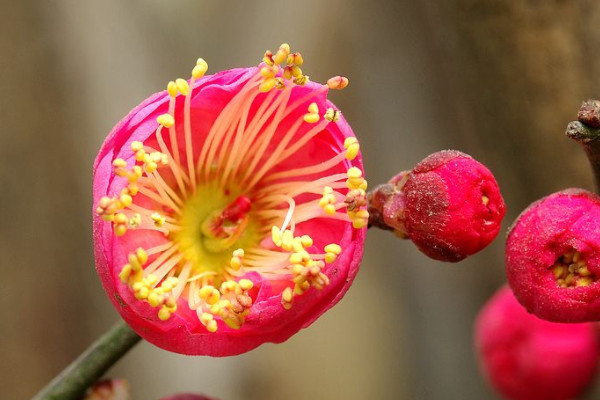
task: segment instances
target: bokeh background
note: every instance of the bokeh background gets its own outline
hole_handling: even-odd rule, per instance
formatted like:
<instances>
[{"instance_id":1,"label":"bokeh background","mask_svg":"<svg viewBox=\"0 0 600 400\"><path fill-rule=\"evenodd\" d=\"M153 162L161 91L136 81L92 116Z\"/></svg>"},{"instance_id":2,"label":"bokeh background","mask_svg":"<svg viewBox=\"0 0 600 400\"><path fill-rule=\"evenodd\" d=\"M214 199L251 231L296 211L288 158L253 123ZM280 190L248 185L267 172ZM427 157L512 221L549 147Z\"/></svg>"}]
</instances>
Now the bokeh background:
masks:
<instances>
[{"instance_id":1,"label":"bokeh background","mask_svg":"<svg viewBox=\"0 0 600 400\"><path fill-rule=\"evenodd\" d=\"M328 0L283 1L125 0L0 0L0 287L0 398L28 399L118 319L94 272L91 236L91 167L98 148L113 125L149 94L163 89L168 80L188 74L199 55L208 60L211 71L259 63L264 51L286 41L303 54L307 73L320 82L338 74L350 77L350 87L331 96L360 137L370 185L385 181L398 170L407 169L431 152L450 147L469 153L494 170L509 207L503 231L525 206L537 198L569 186L591 187L591 179L583 153L563 135L567 122L573 119L582 100L600 94L600 3L594 0L502 1L498 0L392 1ZM503 281L503 233L488 249L454 266L428 260L409 243L400 241L387 232L370 231L361 272L345 299L317 322L282 345L267 344L245 355L226 359L194 358L166 353L146 343L140 344L109 373L130 380L134 399L153 400L173 392L196 391L224 399L496 399L478 371L472 347L472 325L478 309Z\"/></svg>"}]
</instances>

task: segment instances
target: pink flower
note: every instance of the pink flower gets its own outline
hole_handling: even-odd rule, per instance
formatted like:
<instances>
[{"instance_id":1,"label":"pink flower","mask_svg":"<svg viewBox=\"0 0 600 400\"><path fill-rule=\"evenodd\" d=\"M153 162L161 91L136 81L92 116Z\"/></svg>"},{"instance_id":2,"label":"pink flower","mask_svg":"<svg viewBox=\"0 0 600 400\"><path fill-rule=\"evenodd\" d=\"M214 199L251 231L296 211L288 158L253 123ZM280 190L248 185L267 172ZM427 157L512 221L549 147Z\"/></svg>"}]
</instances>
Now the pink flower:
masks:
<instances>
[{"instance_id":1,"label":"pink flower","mask_svg":"<svg viewBox=\"0 0 600 400\"><path fill-rule=\"evenodd\" d=\"M89 389L84 400L131 400L131 395L129 389L129 385L127 381L123 379L106 379L98 382Z\"/></svg>"},{"instance_id":2,"label":"pink flower","mask_svg":"<svg viewBox=\"0 0 600 400\"><path fill-rule=\"evenodd\" d=\"M475 324L475 342L481 368L493 386L507 398L515 400L569 400L580 394L593 381L599 357L599 346L596 327L592 324L561 324L544 321L528 313L517 301L509 288L505 286L492 297L481 311Z\"/></svg>"},{"instance_id":3,"label":"pink flower","mask_svg":"<svg viewBox=\"0 0 600 400\"><path fill-rule=\"evenodd\" d=\"M570 189L555 193L532 204L519 216L509 232L506 244L506 271L509 283L517 298L526 309L541 318L556 322L579 322L600 320L600 286L597 282L600 271L600 198L594 194L580 189Z\"/></svg>"},{"instance_id":4,"label":"pink flower","mask_svg":"<svg viewBox=\"0 0 600 400\"><path fill-rule=\"evenodd\" d=\"M203 77L207 64L200 58L190 81L179 79L169 84L166 92L156 93L137 107L112 130L98 154L94 168L94 230L96 266L106 292L123 318L145 339L165 349L186 354L221 356L240 354L266 342L281 342L311 323L341 299L355 277L362 256L368 213L364 206L357 205L365 195L366 185L358 142L340 112L327 99L328 86L310 82L300 69L302 57L283 44L275 54L267 52L259 68L234 69ZM356 202L346 206L349 194Z\"/></svg>"},{"instance_id":5,"label":"pink flower","mask_svg":"<svg viewBox=\"0 0 600 400\"><path fill-rule=\"evenodd\" d=\"M372 214L379 214L387 226L401 236L410 238L421 251L430 257L442 261L457 262L487 246L498 234L505 211L505 205L495 178L487 168L466 154L456 151L447 150L432 154L417 164L412 171L405 171L392 178L388 184L376 188L372 195Z\"/></svg>"}]
</instances>

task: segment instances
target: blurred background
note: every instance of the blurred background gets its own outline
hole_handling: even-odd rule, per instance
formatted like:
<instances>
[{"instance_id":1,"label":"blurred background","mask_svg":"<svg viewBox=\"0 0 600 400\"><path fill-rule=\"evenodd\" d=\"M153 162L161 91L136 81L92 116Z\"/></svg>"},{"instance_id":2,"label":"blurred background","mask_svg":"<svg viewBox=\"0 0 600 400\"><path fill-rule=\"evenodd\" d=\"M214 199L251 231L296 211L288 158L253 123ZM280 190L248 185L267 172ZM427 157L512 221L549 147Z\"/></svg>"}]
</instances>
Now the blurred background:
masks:
<instances>
[{"instance_id":1,"label":"blurred background","mask_svg":"<svg viewBox=\"0 0 600 400\"><path fill-rule=\"evenodd\" d=\"M350 77L350 87L331 94L360 139L370 185L379 184L438 149L452 148L466 152L483 162L496 174L508 206L504 230L530 201L569 186L591 188L591 176L583 153L562 134L584 99L600 95L600 2L589 0L506 1L486 0L409 1L307 0L303 2L170 0L0 1L0 252L2 273L0 297L0 398L28 399L119 318L103 291L94 269L91 236L91 179L93 159L106 134L129 110L174 78L188 74L199 55L207 60L211 71L258 64L265 50L286 41L305 56L304 70L317 82L338 74ZM175 392L194 391L224 399L496 399L479 373L472 347L472 325L478 309L503 281L503 232L490 248L454 266L428 260L409 242L401 242L388 232L369 231L364 261L354 285L340 304L282 345L267 344L243 356L218 359L174 355L142 342L110 371L110 376L128 378L135 398L153 400ZM358 316L369 315L368 324L358 324Z\"/></svg>"}]
</instances>

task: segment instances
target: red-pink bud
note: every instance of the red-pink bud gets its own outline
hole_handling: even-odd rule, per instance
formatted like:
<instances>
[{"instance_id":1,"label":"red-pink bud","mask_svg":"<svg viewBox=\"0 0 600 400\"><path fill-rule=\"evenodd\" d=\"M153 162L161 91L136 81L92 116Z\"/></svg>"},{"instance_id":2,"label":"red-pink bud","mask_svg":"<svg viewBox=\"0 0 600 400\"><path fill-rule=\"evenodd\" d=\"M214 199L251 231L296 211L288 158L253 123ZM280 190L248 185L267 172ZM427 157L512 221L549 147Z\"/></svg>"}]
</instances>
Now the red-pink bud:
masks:
<instances>
[{"instance_id":1,"label":"red-pink bud","mask_svg":"<svg viewBox=\"0 0 600 400\"><path fill-rule=\"evenodd\" d=\"M432 258L443 261L456 262L483 249L497 236L505 210L505 205L495 178L487 168L466 154L456 151L447 150L434 153L418 163L411 172L402 172L390 180L388 184L376 188L370 195L372 225L383 226L396 231L399 235L410 238L422 252ZM383 219L383 223L377 219Z\"/></svg>"},{"instance_id":2,"label":"red-pink bud","mask_svg":"<svg viewBox=\"0 0 600 400\"><path fill-rule=\"evenodd\" d=\"M107 379L96 382L93 386L89 388L84 400L131 400L131 396L128 382L123 379Z\"/></svg>"},{"instance_id":3,"label":"red-pink bud","mask_svg":"<svg viewBox=\"0 0 600 400\"><path fill-rule=\"evenodd\" d=\"M598 339L596 328L593 324L561 324L544 321L528 313L517 301L508 287L502 287L487 303L478 316L475 327L475 343L480 362L480 367L493 386L508 399L519 400L569 400L580 394L591 382L595 373L599 357Z\"/></svg>"},{"instance_id":4,"label":"red-pink bud","mask_svg":"<svg viewBox=\"0 0 600 400\"><path fill-rule=\"evenodd\" d=\"M590 192L578 189L570 189L555 193L532 204L520 215L509 232L506 245L506 271L509 283L518 299L528 310L541 318L556 322L579 322L600 320L600 285L597 281L600 274L600 197Z\"/></svg>"}]
</instances>

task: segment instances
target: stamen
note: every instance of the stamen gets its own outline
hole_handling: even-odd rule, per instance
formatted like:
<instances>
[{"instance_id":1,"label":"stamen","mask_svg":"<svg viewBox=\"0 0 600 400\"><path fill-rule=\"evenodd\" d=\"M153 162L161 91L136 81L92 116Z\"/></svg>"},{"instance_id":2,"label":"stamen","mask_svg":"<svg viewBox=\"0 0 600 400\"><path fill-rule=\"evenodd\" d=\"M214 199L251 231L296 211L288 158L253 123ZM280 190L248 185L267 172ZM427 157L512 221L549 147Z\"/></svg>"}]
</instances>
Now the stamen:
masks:
<instances>
[{"instance_id":1,"label":"stamen","mask_svg":"<svg viewBox=\"0 0 600 400\"><path fill-rule=\"evenodd\" d=\"M289 209L286 215L286 217L280 229L280 231L285 231L292 218L295 207L295 201L290 197L289 197L285 200L287 200L289 205Z\"/></svg>"},{"instance_id":2,"label":"stamen","mask_svg":"<svg viewBox=\"0 0 600 400\"><path fill-rule=\"evenodd\" d=\"M598 280L598 277L589 270L587 265L582 256L578 251L573 249L568 251L556 260L555 264L550 267L555 278L558 286L565 288L571 288L584 286L588 286Z\"/></svg>"},{"instance_id":3,"label":"stamen","mask_svg":"<svg viewBox=\"0 0 600 400\"><path fill-rule=\"evenodd\" d=\"M337 90L341 90L347 87L349 83L348 78L340 76L336 76L331 78L327 81L327 86L331 89Z\"/></svg>"}]
</instances>

